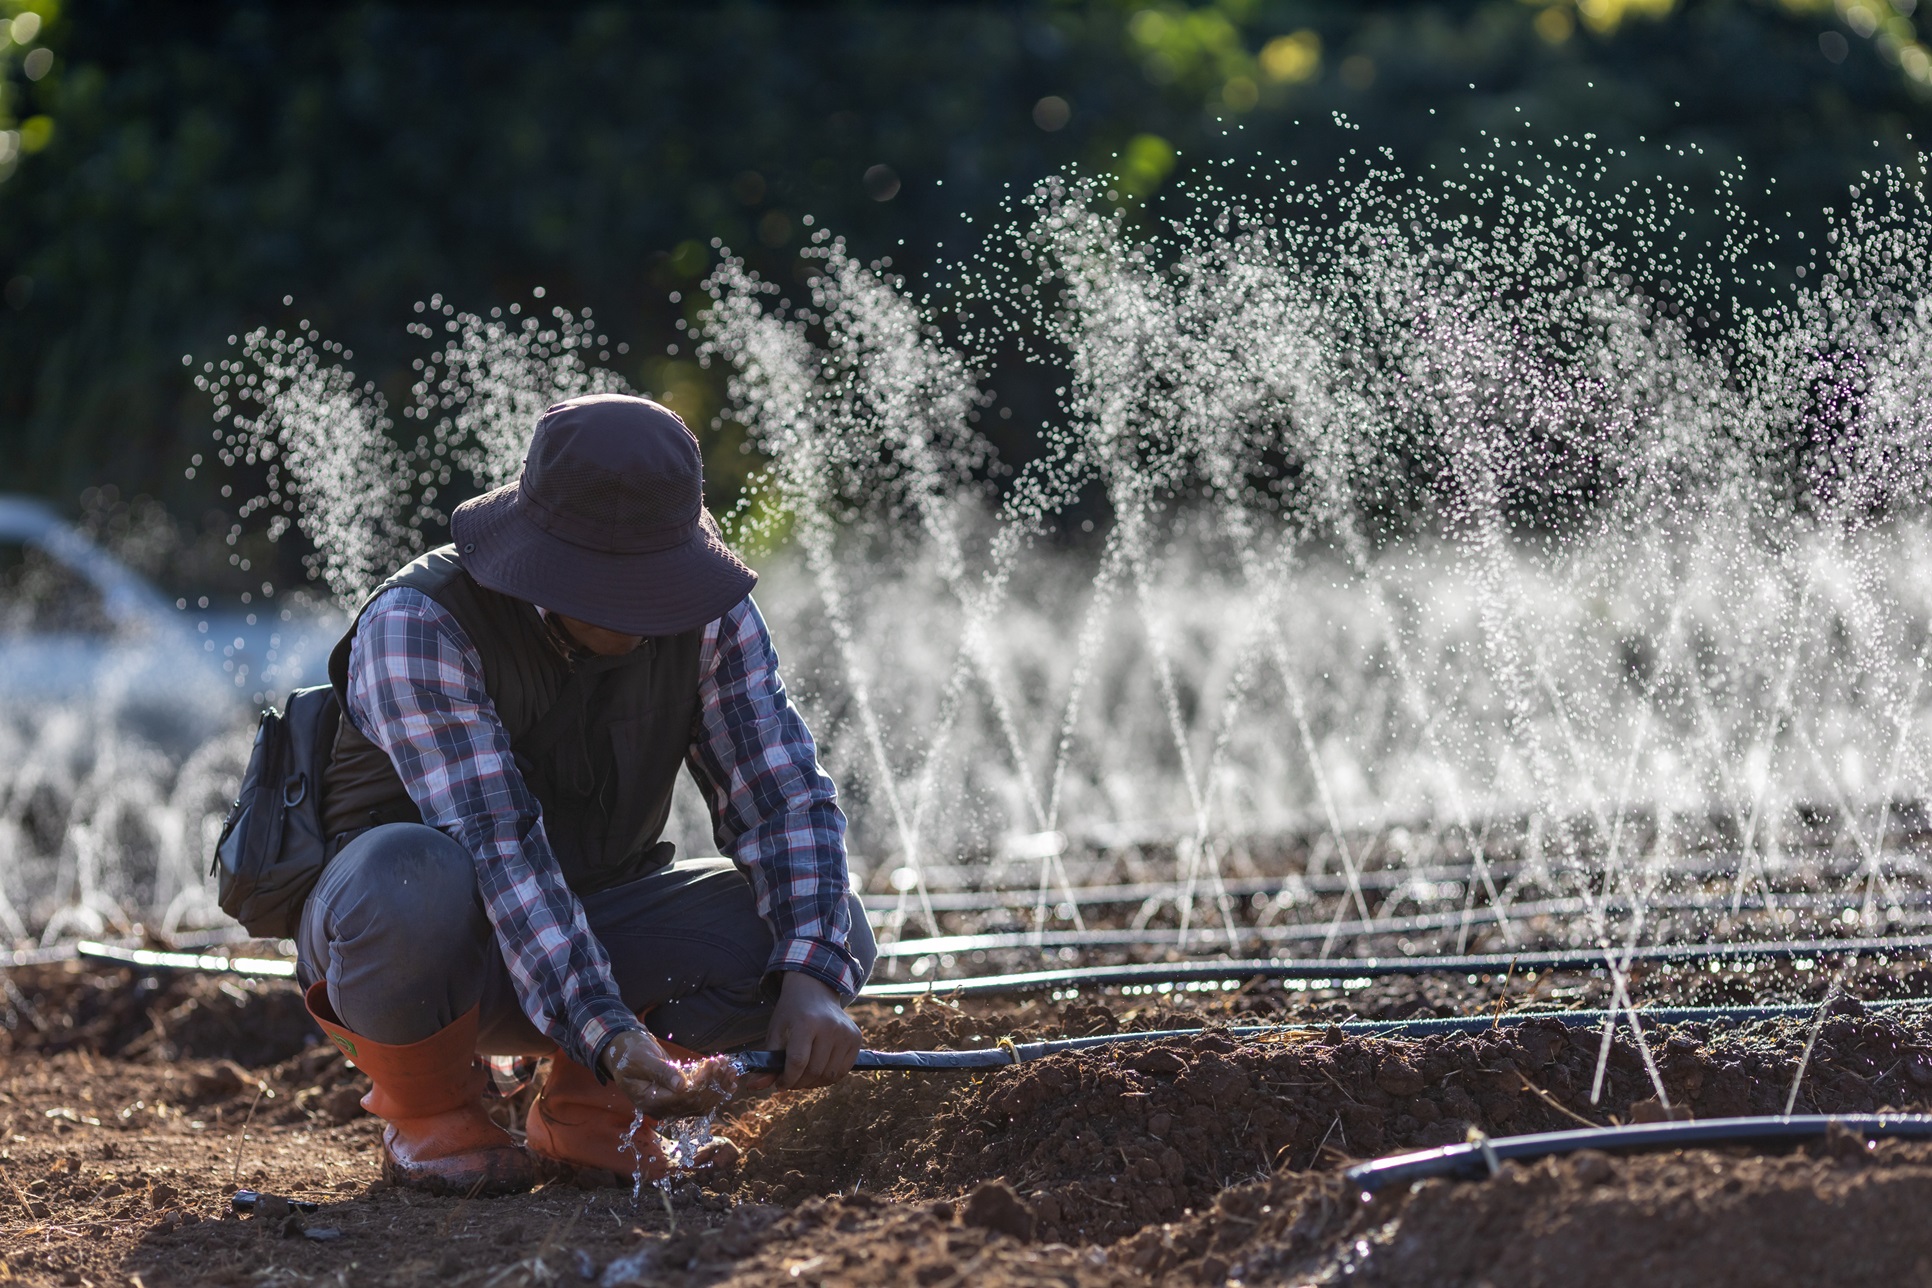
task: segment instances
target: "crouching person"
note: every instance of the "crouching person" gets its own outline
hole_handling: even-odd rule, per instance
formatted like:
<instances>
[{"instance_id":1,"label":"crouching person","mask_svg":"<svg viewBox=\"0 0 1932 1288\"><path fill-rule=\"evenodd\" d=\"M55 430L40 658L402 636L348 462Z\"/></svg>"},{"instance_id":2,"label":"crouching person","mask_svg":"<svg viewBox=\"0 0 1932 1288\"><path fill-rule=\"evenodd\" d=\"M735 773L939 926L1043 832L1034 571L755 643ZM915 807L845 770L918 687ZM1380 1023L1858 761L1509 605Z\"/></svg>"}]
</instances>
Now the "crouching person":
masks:
<instances>
[{"instance_id":1,"label":"crouching person","mask_svg":"<svg viewBox=\"0 0 1932 1288\"><path fill-rule=\"evenodd\" d=\"M725 548L704 506L696 438L666 409L640 398L590 395L551 407L539 421L519 481L457 508L452 543L402 568L370 597L329 661L344 716L324 780L322 811L333 854L301 915L298 962L312 1015L374 1084L363 1105L384 1119L383 1173L395 1183L434 1191L487 1194L522 1191L553 1170L665 1171L655 1131L630 1132L636 1111L651 1120L710 1109L735 1089L726 1061L690 1066L695 1057L761 1043L786 1052L780 1086L823 1086L850 1071L860 1042L844 1009L865 982L876 950L845 870L844 822L805 725L786 699L765 625L748 595L756 576ZM553 1056L526 1123L527 1153L485 1113L479 1055ZM680 769L688 768L707 799L724 859L678 860L661 837Z\"/></svg>"}]
</instances>

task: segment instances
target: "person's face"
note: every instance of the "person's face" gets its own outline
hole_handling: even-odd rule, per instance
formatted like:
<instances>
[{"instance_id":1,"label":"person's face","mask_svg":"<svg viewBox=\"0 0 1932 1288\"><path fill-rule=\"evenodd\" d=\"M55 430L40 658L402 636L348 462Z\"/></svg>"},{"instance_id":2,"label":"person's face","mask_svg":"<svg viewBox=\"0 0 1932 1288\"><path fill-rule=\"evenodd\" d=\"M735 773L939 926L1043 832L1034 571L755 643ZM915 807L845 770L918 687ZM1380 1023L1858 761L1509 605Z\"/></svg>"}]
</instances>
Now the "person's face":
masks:
<instances>
[{"instance_id":1,"label":"person's face","mask_svg":"<svg viewBox=\"0 0 1932 1288\"><path fill-rule=\"evenodd\" d=\"M636 650L643 636L626 634L599 627L559 613L553 614L568 636L580 646L593 654L604 656L620 656Z\"/></svg>"}]
</instances>

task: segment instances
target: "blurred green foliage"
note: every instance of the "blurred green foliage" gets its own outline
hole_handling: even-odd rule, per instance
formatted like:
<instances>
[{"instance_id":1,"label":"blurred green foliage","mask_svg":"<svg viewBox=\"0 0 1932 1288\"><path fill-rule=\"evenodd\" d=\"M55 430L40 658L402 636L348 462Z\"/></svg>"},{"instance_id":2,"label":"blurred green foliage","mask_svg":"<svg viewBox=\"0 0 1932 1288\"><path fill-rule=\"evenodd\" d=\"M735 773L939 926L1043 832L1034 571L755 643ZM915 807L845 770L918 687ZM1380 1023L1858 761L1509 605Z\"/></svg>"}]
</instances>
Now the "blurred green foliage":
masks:
<instances>
[{"instance_id":1,"label":"blurred green foliage","mask_svg":"<svg viewBox=\"0 0 1932 1288\"><path fill-rule=\"evenodd\" d=\"M1015 0L1011 4L409 5L156 4L126 0L0 0L0 175L0 486L70 498L92 484L163 495L177 510L220 508L222 478L183 469L208 443L207 404L182 363L220 356L231 334L305 317L356 352L355 367L400 403L423 348L403 332L414 302L434 293L481 311L547 287L547 302L594 310L634 385L662 394L702 426L719 411L718 373L698 370L680 329L719 240L771 276L800 282L808 215L914 276L974 242L1001 200L1069 164L1112 173L1123 200L1157 193L1206 155L1293 156L1309 172L1385 145L1405 168L1450 162L1483 134L1595 135L1605 149L1631 147L1634 166L1691 182L1741 162L1766 183L1744 199L1771 226L1812 226L1861 171L1884 161L1914 167L1932 93L1915 0L1389 0ZM1009 460L1029 452L1055 378L991 354L1000 398L1019 415L985 422ZM729 425L711 439L713 493L722 504L752 462Z\"/></svg>"},{"instance_id":2,"label":"blurred green foliage","mask_svg":"<svg viewBox=\"0 0 1932 1288\"><path fill-rule=\"evenodd\" d=\"M52 46L59 37L59 0L0 0L0 183L13 175L23 157L42 151L53 140L54 120L44 109L58 94L57 58Z\"/></svg>"}]
</instances>

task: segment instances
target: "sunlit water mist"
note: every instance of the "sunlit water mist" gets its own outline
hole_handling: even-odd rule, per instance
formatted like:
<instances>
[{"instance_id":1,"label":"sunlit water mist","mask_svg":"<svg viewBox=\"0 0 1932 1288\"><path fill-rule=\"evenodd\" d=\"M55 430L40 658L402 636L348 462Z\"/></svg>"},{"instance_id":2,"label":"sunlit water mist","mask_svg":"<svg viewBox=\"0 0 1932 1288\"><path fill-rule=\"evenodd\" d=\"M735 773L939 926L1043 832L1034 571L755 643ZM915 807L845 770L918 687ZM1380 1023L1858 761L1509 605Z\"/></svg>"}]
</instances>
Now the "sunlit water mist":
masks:
<instances>
[{"instance_id":1,"label":"sunlit water mist","mask_svg":"<svg viewBox=\"0 0 1932 1288\"><path fill-rule=\"evenodd\" d=\"M1924 663L1932 626L1924 491L1932 299L1919 198L1885 174L1856 196L1802 289L1776 292L1756 280L1766 238L1714 194L1606 186L1597 154L1567 144L1530 158L1508 150L1434 188L1380 173L1315 185L1251 173L1240 198L1205 183L1169 203L1184 213L1150 240L1094 184L1060 179L1037 188L948 285L967 322L822 232L807 253L817 281L796 300L725 254L698 335L704 361L730 368L733 410L769 463L728 527L767 572L759 596L853 824L853 842L893 968L938 933L933 959L1027 943L1070 950L1130 935L1158 947L1318 952L1382 931L1424 945L1900 927L1925 917L1928 742ZM469 315L433 298L411 328L435 349L399 421L314 330L258 331L204 372L230 459L272 469L258 512L315 540L315 572L345 605L435 537L441 496L461 474L486 486L514 478L535 414L558 397L625 387L592 320L562 311ZM979 355L1014 346L1065 373L1043 455L1013 472L999 467L980 427L999 410ZM674 832L685 850L708 848L701 812L682 796ZM1724 230L1707 245L1680 236L1698 203Z\"/></svg>"},{"instance_id":2,"label":"sunlit water mist","mask_svg":"<svg viewBox=\"0 0 1932 1288\"><path fill-rule=\"evenodd\" d=\"M207 863L248 751L247 735L238 731L216 735L190 751L153 741L130 728L123 712L105 701L88 708L29 707L6 710L0 720L0 942L125 934L138 923L169 933L224 923L207 882Z\"/></svg>"},{"instance_id":3,"label":"sunlit water mist","mask_svg":"<svg viewBox=\"0 0 1932 1288\"><path fill-rule=\"evenodd\" d=\"M1738 302L1764 240L1734 217L1722 244L1681 245L1682 193L1601 192L1593 157L1502 174L1468 213L1456 191L1401 195L1392 176L1238 202L1210 190L1157 242L1138 242L1093 186L1052 181L962 274L961 294L992 322L975 339L1030 347L1069 372L1047 453L1003 489L995 511L965 479L978 458L978 386L887 265L860 266L822 234L818 286L794 305L729 258L714 276L709 355L732 364L738 409L770 455L773 508L788 518L825 627L813 693L838 719L830 757L874 813L865 837L901 868L892 930L933 919L925 869L967 855L1030 855L1039 865L1033 930L1079 915L1064 855L1101 847L1179 885L1142 903L1135 922L1240 943L1278 917L1329 919L1326 937L1460 906L1461 918L1418 927L1516 936L1510 913L1541 913L1544 930L1617 938L1759 909L1773 926L1900 923L1922 906L1924 746L1926 250L1916 195L1881 175L1835 232L1816 287L1755 311ZM1077 573L1030 544L1082 490L1103 496L1112 523ZM1243 884L1260 917L1237 915L1226 878L1279 874L1256 850L1303 841L1302 870L1336 874L1328 899L1294 880ZM1363 881L1367 868L1408 871L1408 881Z\"/></svg>"}]
</instances>

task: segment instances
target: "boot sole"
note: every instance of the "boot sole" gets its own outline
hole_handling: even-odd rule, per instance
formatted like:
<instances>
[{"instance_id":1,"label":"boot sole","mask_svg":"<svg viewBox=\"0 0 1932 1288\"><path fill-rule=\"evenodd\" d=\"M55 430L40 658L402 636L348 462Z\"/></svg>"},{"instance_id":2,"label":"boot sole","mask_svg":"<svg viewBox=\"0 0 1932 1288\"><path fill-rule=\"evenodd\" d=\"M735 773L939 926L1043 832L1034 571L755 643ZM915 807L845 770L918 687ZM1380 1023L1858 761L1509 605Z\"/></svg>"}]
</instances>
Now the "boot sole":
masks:
<instances>
[{"instance_id":1,"label":"boot sole","mask_svg":"<svg viewBox=\"0 0 1932 1288\"><path fill-rule=\"evenodd\" d=\"M607 1169L554 1158L532 1151L531 1155L542 1182L570 1185L580 1189L629 1188L634 1184L631 1175L620 1174Z\"/></svg>"},{"instance_id":2,"label":"boot sole","mask_svg":"<svg viewBox=\"0 0 1932 1288\"><path fill-rule=\"evenodd\" d=\"M461 1172L438 1171L427 1167L406 1168L385 1149L381 1168L384 1179L396 1186L440 1196L463 1197L499 1197L528 1192L543 1178L533 1156L518 1154L516 1163Z\"/></svg>"}]
</instances>

